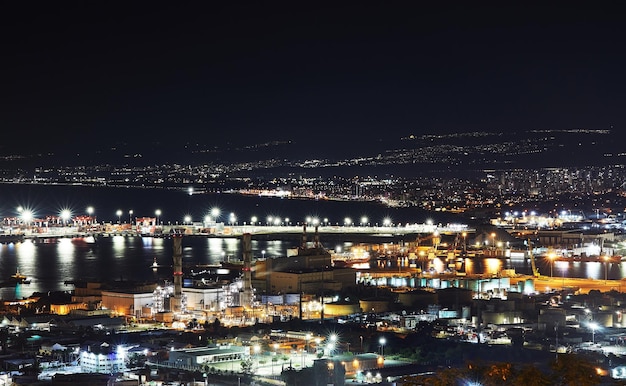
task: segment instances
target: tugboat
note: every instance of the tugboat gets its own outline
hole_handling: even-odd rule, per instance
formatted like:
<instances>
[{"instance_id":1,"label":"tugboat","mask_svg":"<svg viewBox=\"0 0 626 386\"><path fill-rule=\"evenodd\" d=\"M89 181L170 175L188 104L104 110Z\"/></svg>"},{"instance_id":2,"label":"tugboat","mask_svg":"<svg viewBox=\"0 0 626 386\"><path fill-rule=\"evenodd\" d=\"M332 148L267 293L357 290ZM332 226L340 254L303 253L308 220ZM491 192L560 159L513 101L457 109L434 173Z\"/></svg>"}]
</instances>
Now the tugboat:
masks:
<instances>
[{"instance_id":1,"label":"tugboat","mask_svg":"<svg viewBox=\"0 0 626 386\"><path fill-rule=\"evenodd\" d=\"M20 274L19 267L18 267L15 274L11 275L10 280L12 283L21 284L30 284L30 279L26 276L21 273Z\"/></svg>"}]
</instances>

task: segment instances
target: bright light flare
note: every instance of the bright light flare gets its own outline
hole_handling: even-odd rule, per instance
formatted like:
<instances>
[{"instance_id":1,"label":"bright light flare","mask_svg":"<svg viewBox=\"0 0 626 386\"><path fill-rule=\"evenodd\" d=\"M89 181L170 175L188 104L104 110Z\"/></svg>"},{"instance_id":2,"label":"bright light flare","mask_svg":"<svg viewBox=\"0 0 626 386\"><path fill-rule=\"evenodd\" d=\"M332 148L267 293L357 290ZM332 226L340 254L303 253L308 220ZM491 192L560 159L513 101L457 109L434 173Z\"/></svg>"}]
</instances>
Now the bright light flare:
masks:
<instances>
[{"instance_id":1,"label":"bright light flare","mask_svg":"<svg viewBox=\"0 0 626 386\"><path fill-rule=\"evenodd\" d=\"M70 210L68 209L62 209L60 213L60 217L63 221L67 221L71 218L72 214Z\"/></svg>"}]
</instances>

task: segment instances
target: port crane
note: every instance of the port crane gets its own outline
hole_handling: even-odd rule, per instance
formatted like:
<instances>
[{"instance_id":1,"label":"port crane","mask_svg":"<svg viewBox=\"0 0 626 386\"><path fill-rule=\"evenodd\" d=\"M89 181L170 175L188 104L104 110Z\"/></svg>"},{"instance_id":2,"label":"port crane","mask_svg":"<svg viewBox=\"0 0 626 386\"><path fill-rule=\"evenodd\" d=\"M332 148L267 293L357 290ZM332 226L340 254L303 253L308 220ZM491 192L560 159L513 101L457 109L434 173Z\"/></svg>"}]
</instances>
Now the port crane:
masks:
<instances>
[{"instance_id":1,"label":"port crane","mask_svg":"<svg viewBox=\"0 0 626 386\"><path fill-rule=\"evenodd\" d=\"M432 240L432 245L434 250L437 250L440 239L438 231L424 237L417 237L415 243L415 248L417 249L420 245L421 242L429 240Z\"/></svg>"}]
</instances>

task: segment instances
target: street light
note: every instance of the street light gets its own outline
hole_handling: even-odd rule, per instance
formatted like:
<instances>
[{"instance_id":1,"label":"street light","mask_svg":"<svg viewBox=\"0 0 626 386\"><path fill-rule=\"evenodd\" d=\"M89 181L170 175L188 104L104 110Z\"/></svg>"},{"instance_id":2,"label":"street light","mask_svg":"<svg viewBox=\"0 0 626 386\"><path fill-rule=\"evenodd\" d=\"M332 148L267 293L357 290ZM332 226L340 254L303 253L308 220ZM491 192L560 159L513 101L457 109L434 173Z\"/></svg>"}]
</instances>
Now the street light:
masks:
<instances>
[{"instance_id":1,"label":"street light","mask_svg":"<svg viewBox=\"0 0 626 386\"><path fill-rule=\"evenodd\" d=\"M18 207L18 213L19 211L22 222L28 225L29 225L32 220L34 216L33 212L32 211L28 209L24 209L20 207L19 209Z\"/></svg>"},{"instance_id":2,"label":"street light","mask_svg":"<svg viewBox=\"0 0 626 386\"><path fill-rule=\"evenodd\" d=\"M122 210L118 209L116 212L116 214L118 217L118 224L122 223L121 222L121 215L123 214Z\"/></svg>"},{"instance_id":3,"label":"street light","mask_svg":"<svg viewBox=\"0 0 626 386\"><path fill-rule=\"evenodd\" d=\"M86 211L88 215L90 218L90 220L92 223L94 222L92 218L91 217L92 217L94 212L94 208L91 206L90 206L86 208Z\"/></svg>"},{"instance_id":4,"label":"street light","mask_svg":"<svg viewBox=\"0 0 626 386\"><path fill-rule=\"evenodd\" d=\"M265 255L266 251L264 250L261 251L262 255L263 260L265 257Z\"/></svg>"},{"instance_id":5,"label":"street light","mask_svg":"<svg viewBox=\"0 0 626 386\"><path fill-rule=\"evenodd\" d=\"M69 209L64 209L60 212L60 216L63 222L63 226L64 224L64 227L71 217L71 213Z\"/></svg>"},{"instance_id":6,"label":"street light","mask_svg":"<svg viewBox=\"0 0 626 386\"><path fill-rule=\"evenodd\" d=\"M134 212L131 208L128 213L129 213L129 222L132 226L132 216Z\"/></svg>"},{"instance_id":7,"label":"street light","mask_svg":"<svg viewBox=\"0 0 626 386\"><path fill-rule=\"evenodd\" d=\"M257 364L257 370L259 366L259 360L258 355L261 349L259 345L254 345L253 348L254 354Z\"/></svg>"},{"instance_id":8,"label":"street light","mask_svg":"<svg viewBox=\"0 0 626 386\"><path fill-rule=\"evenodd\" d=\"M552 279L553 275L553 270L554 260L556 259L556 255L553 253L551 253L547 256L550 261L550 276Z\"/></svg>"},{"instance_id":9,"label":"street light","mask_svg":"<svg viewBox=\"0 0 626 386\"><path fill-rule=\"evenodd\" d=\"M274 363L276 360L277 352L278 354L279 345L278 343L274 343L273 345L275 353L274 359L273 357L272 360L272 375L274 375Z\"/></svg>"},{"instance_id":10,"label":"street light","mask_svg":"<svg viewBox=\"0 0 626 386\"><path fill-rule=\"evenodd\" d=\"M159 217L161 216L162 212L160 209L156 209L158 210L155 210L156 220L156 224L154 225L158 225L159 223Z\"/></svg>"},{"instance_id":11,"label":"street light","mask_svg":"<svg viewBox=\"0 0 626 386\"><path fill-rule=\"evenodd\" d=\"M595 332L598 328L599 327L597 323L595 322L590 322L589 325L590 330L591 328L592 334L592 344L595 344Z\"/></svg>"},{"instance_id":12,"label":"street light","mask_svg":"<svg viewBox=\"0 0 626 386\"><path fill-rule=\"evenodd\" d=\"M384 357L384 346L386 343L386 338L382 337L379 339L379 343L381 348L381 356Z\"/></svg>"}]
</instances>

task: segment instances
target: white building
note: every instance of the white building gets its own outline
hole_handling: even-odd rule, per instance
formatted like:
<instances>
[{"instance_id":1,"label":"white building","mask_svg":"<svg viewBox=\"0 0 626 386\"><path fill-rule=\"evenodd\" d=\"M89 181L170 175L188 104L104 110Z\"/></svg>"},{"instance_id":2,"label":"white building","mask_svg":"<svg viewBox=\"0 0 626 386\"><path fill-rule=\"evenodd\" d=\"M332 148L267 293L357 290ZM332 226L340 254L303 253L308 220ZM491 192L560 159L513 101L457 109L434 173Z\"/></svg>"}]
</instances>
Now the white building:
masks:
<instances>
[{"instance_id":1,"label":"white building","mask_svg":"<svg viewBox=\"0 0 626 386\"><path fill-rule=\"evenodd\" d=\"M226 308L226 297L223 288L183 288L183 294L185 294L187 298L187 306L189 310L222 310Z\"/></svg>"},{"instance_id":2,"label":"white building","mask_svg":"<svg viewBox=\"0 0 626 386\"><path fill-rule=\"evenodd\" d=\"M113 314L122 315L132 315L136 317L148 317L152 315L143 315L142 311L151 305L154 301L153 292L134 292L112 291L102 291L102 307L111 310Z\"/></svg>"},{"instance_id":3,"label":"white building","mask_svg":"<svg viewBox=\"0 0 626 386\"><path fill-rule=\"evenodd\" d=\"M120 372L125 369L125 352L121 349L112 349L107 343L103 343L98 346L89 346L86 351L84 350L80 352L80 361L81 371L88 373L104 373L108 374Z\"/></svg>"}]
</instances>

